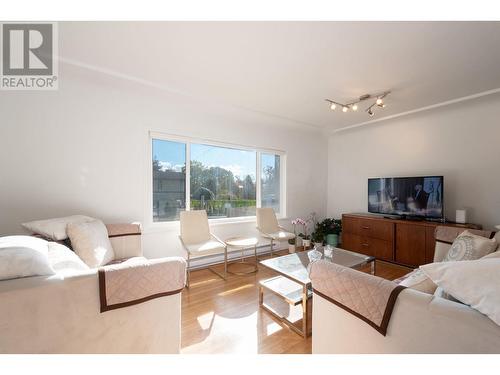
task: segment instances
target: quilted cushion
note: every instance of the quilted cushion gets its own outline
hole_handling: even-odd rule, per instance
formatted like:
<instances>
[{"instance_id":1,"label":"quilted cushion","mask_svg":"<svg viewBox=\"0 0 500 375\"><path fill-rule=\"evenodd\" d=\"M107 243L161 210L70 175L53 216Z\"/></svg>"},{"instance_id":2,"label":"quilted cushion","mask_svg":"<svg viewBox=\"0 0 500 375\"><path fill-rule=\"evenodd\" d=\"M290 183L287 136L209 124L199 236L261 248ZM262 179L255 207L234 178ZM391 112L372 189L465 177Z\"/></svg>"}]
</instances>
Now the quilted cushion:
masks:
<instances>
[{"instance_id":1,"label":"quilted cushion","mask_svg":"<svg viewBox=\"0 0 500 375\"><path fill-rule=\"evenodd\" d=\"M310 271L310 276L314 291L321 294L334 303L352 313L359 318L370 324L382 334L385 335L391 313L398 294L404 287L387 280L326 261L318 261L311 264Z\"/></svg>"}]
</instances>

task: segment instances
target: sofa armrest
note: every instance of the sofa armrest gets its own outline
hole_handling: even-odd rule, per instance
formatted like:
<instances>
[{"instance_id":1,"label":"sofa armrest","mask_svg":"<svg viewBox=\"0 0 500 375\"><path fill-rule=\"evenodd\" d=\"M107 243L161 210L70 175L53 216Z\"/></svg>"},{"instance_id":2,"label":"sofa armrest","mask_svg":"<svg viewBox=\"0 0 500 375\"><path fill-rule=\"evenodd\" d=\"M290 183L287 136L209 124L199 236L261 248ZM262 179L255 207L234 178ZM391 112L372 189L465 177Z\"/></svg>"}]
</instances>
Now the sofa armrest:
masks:
<instances>
[{"instance_id":1,"label":"sofa armrest","mask_svg":"<svg viewBox=\"0 0 500 375\"><path fill-rule=\"evenodd\" d=\"M161 258L149 260L142 257L134 257L120 263L107 265L98 270L99 281L100 309L103 312L142 303L157 298L179 293L184 288L186 281L186 261L180 257L173 257Z\"/></svg>"},{"instance_id":2,"label":"sofa armrest","mask_svg":"<svg viewBox=\"0 0 500 375\"><path fill-rule=\"evenodd\" d=\"M130 224L106 224L109 238L115 254L115 259L123 259L143 256L142 246L141 225L137 223Z\"/></svg>"}]
</instances>

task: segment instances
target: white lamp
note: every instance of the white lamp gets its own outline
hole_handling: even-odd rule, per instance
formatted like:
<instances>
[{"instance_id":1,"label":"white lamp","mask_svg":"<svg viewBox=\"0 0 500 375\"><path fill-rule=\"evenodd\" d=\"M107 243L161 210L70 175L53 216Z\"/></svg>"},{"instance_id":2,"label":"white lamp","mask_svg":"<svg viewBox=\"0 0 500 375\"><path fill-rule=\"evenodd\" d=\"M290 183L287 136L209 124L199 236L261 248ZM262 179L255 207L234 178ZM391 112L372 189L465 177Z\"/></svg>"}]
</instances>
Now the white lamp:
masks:
<instances>
[{"instance_id":1,"label":"white lamp","mask_svg":"<svg viewBox=\"0 0 500 375\"><path fill-rule=\"evenodd\" d=\"M456 212L456 223L458 223L465 224L467 221L467 213L466 209L457 209Z\"/></svg>"}]
</instances>

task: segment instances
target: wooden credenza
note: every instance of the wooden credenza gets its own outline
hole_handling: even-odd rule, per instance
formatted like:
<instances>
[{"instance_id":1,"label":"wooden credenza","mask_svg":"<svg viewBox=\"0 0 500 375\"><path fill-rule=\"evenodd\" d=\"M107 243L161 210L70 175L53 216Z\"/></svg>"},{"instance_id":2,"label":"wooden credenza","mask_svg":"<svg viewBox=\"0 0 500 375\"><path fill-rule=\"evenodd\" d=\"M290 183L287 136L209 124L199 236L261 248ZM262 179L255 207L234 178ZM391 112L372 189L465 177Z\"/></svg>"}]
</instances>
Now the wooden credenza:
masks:
<instances>
[{"instance_id":1,"label":"wooden credenza","mask_svg":"<svg viewBox=\"0 0 500 375\"><path fill-rule=\"evenodd\" d=\"M475 229L481 229L481 226L472 224L459 224L424 221L413 221L384 218L378 215L362 214L342 214L342 248L364 254L374 256L378 259L412 267L433 262L435 244L434 235L435 228L442 225Z\"/></svg>"}]
</instances>

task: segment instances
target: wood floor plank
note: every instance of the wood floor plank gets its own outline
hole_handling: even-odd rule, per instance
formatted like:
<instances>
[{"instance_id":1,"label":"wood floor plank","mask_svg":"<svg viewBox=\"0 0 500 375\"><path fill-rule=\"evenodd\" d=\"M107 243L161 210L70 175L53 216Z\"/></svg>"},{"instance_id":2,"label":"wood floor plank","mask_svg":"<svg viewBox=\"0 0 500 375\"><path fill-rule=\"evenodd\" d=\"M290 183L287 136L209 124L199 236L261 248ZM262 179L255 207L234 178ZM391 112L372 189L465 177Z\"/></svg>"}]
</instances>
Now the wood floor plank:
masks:
<instances>
[{"instance_id":1,"label":"wood floor plank","mask_svg":"<svg viewBox=\"0 0 500 375\"><path fill-rule=\"evenodd\" d=\"M257 273L243 276L229 275L226 282L205 268L191 272L191 287L182 292L182 332L181 353L208 354L236 353L245 354L311 354L312 337L304 339L288 328L275 320L267 313L259 309L258 302L258 289L259 281L277 275L268 269L260 266ZM383 262L377 262L376 275L389 279L395 279L409 272L407 268ZM285 302L273 299L272 303L281 304L283 309L290 309ZM365 271L370 272L368 267Z\"/></svg>"}]
</instances>

